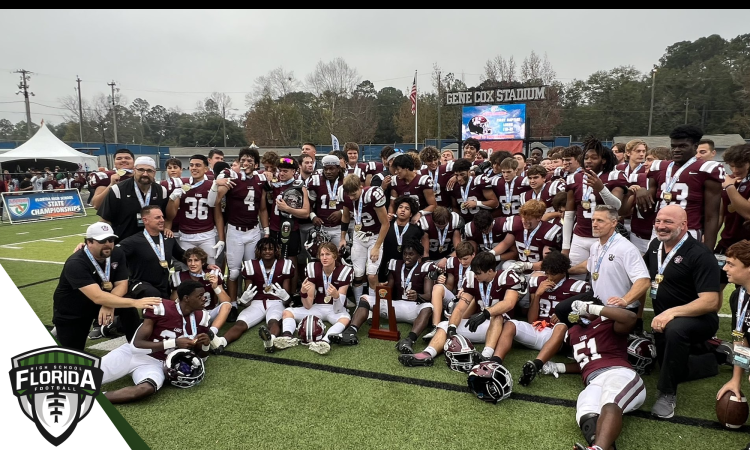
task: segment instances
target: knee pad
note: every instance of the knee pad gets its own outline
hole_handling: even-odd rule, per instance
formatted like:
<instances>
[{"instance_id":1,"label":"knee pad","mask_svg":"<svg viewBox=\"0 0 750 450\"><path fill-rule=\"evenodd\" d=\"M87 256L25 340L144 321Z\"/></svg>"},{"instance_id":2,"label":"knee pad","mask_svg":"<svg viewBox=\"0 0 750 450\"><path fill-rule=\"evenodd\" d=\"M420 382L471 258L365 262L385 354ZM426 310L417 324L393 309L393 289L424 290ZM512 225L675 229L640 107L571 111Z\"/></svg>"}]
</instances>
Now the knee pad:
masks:
<instances>
[{"instance_id":1,"label":"knee pad","mask_svg":"<svg viewBox=\"0 0 750 450\"><path fill-rule=\"evenodd\" d=\"M589 413L581 417L579 425L584 436L589 445L593 445L595 438L596 428L599 414L593 413Z\"/></svg>"},{"instance_id":2,"label":"knee pad","mask_svg":"<svg viewBox=\"0 0 750 450\"><path fill-rule=\"evenodd\" d=\"M240 270L238 269L230 269L229 274L229 279L232 281L234 281L238 279L240 275Z\"/></svg>"},{"instance_id":3,"label":"knee pad","mask_svg":"<svg viewBox=\"0 0 750 450\"><path fill-rule=\"evenodd\" d=\"M370 309L370 304L367 300L359 299L357 306L357 310L359 308L363 308L369 311Z\"/></svg>"}]
</instances>

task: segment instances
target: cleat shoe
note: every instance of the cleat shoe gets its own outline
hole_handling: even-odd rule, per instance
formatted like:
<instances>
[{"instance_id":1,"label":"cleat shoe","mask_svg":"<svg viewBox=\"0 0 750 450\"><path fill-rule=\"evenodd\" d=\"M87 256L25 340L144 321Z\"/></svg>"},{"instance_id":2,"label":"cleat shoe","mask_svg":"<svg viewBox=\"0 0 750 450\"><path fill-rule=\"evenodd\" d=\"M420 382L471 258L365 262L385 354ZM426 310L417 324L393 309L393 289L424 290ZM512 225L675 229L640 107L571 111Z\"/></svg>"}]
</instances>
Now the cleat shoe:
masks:
<instances>
[{"instance_id":1,"label":"cleat shoe","mask_svg":"<svg viewBox=\"0 0 750 450\"><path fill-rule=\"evenodd\" d=\"M94 327L93 327L88 336L88 339L95 340L103 338L104 336L101 330L101 326L96 326Z\"/></svg>"},{"instance_id":2,"label":"cleat shoe","mask_svg":"<svg viewBox=\"0 0 750 450\"><path fill-rule=\"evenodd\" d=\"M346 304L346 308L348 309L355 308L356 305L351 299L347 298Z\"/></svg>"},{"instance_id":3,"label":"cleat shoe","mask_svg":"<svg viewBox=\"0 0 750 450\"><path fill-rule=\"evenodd\" d=\"M664 394L659 391L657 399L653 406L651 410L651 414L656 417L664 419L672 418L674 416L674 412L676 405L676 395L672 394Z\"/></svg>"},{"instance_id":4,"label":"cleat shoe","mask_svg":"<svg viewBox=\"0 0 750 450\"><path fill-rule=\"evenodd\" d=\"M714 350L716 354L717 358L717 362L723 365L733 366L734 355L734 351L732 346L726 341L722 341Z\"/></svg>"},{"instance_id":5,"label":"cleat shoe","mask_svg":"<svg viewBox=\"0 0 750 450\"><path fill-rule=\"evenodd\" d=\"M416 354L403 354L399 355L398 359L401 364L408 367L432 366L434 362L433 357L429 353L425 352L421 352Z\"/></svg>"},{"instance_id":6,"label":"cleat shoe","mask_svg":"<svg viewBox=\"0 0 750 450\"><path fill-rule=\"evenodd\" d=\"M228 344L225 338L221 337L220 339L219 337L220 342L218 346L214 349L213 348L213 353L216 355L221 355L224 351L225 348Z\"/></svg>"},{"instance_id":7,"label":"cleat shoe","mask_svg":"<svg viewBox=\"0 0 750 450\"><path fill-rule=\"evenodd\" d=\"M232 307L227 317L226 322L228 323L232 323L236 322L238 317L239 313L237 306L232 306Z\"/></svg>"},{"instance_id":8,"label":"cleat shoe","mask_svg":"<svg viewBox=\"0 0 750 450\"><path fill-rule=\"evenodd\" d=\"M330 350L330 344L327 342L322 340L320 341L313 342L309 344L309 348L310 350L322 355L327 354Z\"/></svg>"},{"instance_id":9,"label":"cleat shoe","mask_svg":"<svg viewBox=\"0 0 750 450\"><path fill-rule=\"evenodd\" d=\"M402 354L414 354L413 348L414 342L407 337L399 340L396 346L397 351Z\"/></svg>"},{"instance_id":10,"label":"cleat shoe","mask_svg":"<svg viewBox=\"0 0 750 450\"><path fill-rule=\"evenodd\" d=\"M433 328L428 333L424 334L422 338L424 342L429 342L435 335L438 328L439 327L433 326Z\"/></svg>"},{"instance_id":11,"label":"cleat shoe","mask_svg":"<svg viewBox=\"0 0 750 450\"><path fill-rule=\"evenodd\" d=\"M338 334L329 336L331 342L341 345L358 345L358 338L356 333L352 327L348 327L340 334Z\"/></svg>"},{"instance_id":12,"label":"cleat shoe","mask_svg":"<svg viewBox=\"0 0 750 450\"><path fill-rule=\"evenodd\" d=\"M50 329L50 334L55 338L57 338L57 332L56 327L53 327L51 331Z\"/></svg>"},{"instance_id":13,"label":"cleat shoe","mask_svg":"<svg viewBox=\"0 0 750 450\"><path fill-rule=\"evenodd\" d=\"M519 377L519 382L521 386L528 386L533 380L537 374L537 369L535 364L531 361L527 361L522 368L522 374L520 378Z\"/></svg>"},{"instance_id":14,"label":"cleat shoe","mask_svg":"<svg viewBox=\"0 0 750 450\"><path fill-rule=\"evenodd\" d=\"M288 336L280 336L273 339L273 344L274 348L279 349L284 349L299 345L299 339Z\"/></svg>"},{"instance_id":15,"label":"cleat shoe","mask_svg":"<svg viewBox=\"0 0 750 450\"><path fill-rule=\"evenodd\" d=\"M264 348L267 353L273 353L275 349L274 344L275 340L266 326L261 326L259 329L259 335L263 342Z\"/></svg>"}]
</instances>

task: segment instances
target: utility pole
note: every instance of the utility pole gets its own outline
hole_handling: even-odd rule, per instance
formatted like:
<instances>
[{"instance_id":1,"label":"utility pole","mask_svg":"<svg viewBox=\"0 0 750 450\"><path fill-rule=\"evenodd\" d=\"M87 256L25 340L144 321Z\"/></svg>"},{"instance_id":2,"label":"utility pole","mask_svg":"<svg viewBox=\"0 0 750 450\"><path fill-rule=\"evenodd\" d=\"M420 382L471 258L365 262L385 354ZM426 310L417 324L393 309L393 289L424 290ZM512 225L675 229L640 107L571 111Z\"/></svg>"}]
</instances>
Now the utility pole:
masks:
<instances>
[{"instance_id":1,"label":"utility pole","mask_svg":"<svg viewBox=\"0 0 750 450\"><path fill-rule=\"evenodd\" d=\"M439 70L437 74L438 76L438 90L437 88L438 94L438 122L437 126L438 134L438 145L437 145L439 154L441 151L441 106L442 102L441 85L441 75Z\"/></svg>"},{"instance_id":2,"label":"utility pole","mask_svg":"<svg viewBox=\"0 0 750 450\"><path fill-rule=\"evenodd\" d=\"M223 125L224 147L225 149L227 146L227 137L225 125L226 121L225 116L225 103L226 102L222 101L222 116L223 120L222 125Z\"/></svg>"},{"instance_id":3,"label":"utility pole","mask_svg":"<svg viewBox=\"0 0 750 450\"><path fill-rule=\"evenodd\" d=\"M21 81L18 86L21 90L16 93L17 95L23 93L25 99L25 103L27 120L27 130L28 138L31 138L32 134L31 129L31 121L30 110L29 95L34 96L36 95L32 92L28 92L28 81L30 78L30 76L33 72L28 71L24 69L19 69L15 73L21 73Z\"/></svg>"},{"instance_id":4,"label":"utility pole","mask_svg":"<svg viewBox=\"0 0 750 450\"><path fill-rule=\"evenodd\" d=\"M116 112L115 95L115 88L116 84L113 80L111 83L106 83L111 87L112 93L112 106L113 128L114 138L114 142L116 145L118 141L117 134Z\"/></svg>"},{"instance_id":5,"label":"utility pole","mask_svg":"<svg viewBox=\"0 0 750 450\"><path fill-rule=\"evenodd\" d=\"M82 112L82 101L80 84L82 80L77 75L77 79L76 79L78 87L77 90L78 94L79 106L79 124L80 140L82 144L83 142L82 123L83 119Z\"/></svg>"},{"instance_id":6,"label":"utility pole","mask_svg":"<svg viewBox=\"0 0 750 450\"><path fill-rule=\"evenodd\" d=\"M647 136L651 136L652 122L653 115L654 99L655 80L656 68L652 69L651 100L650 112L649 119L648 132Z\"/></svg>"},{"instance_id":7,"label":"utility pole","mask_svg":"<svg viewBox=\"0 0 750 450\"><path fill-rule=\"evenodd\" d=\"M688 121L688 112L689 98L686 98L685 104L686 108L685 113L685 120L684 124L687 125Z\"/></svg>"}]
</instances>

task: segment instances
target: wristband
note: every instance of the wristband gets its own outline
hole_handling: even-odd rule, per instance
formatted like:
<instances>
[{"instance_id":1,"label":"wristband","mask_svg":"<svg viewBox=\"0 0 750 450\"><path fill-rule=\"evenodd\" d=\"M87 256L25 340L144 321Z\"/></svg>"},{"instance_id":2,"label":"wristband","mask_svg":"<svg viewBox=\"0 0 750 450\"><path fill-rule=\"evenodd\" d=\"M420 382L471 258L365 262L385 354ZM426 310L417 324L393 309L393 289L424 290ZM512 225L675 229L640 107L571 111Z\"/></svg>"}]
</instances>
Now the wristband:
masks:
<instances>
[{"instance_id":1,"label":"wristband","mask_svg":"<svg viewBox=\"0 0 750 450\"><path fill-rule=\"evenodd\" d=\"M300 298L307 298L308 296L307 292L300 292Z\"/></svg>"},{"instance_id":2,"label":"wristband","mask_svg":"<svg viewBox=\"0 0 750 450\"><path fill-rule=\"evenodd\" d=\"M600 305L588 305L587 309L589 313L590 314L599 316L604 306Z\"/></svg>"},{"instance_id":3,"label":"wristband","mask_svg":"<svg viewBox=\"0 0 750 450\"><path fill-rule=\"evenodd\" d=\"M496 253L494 249L494 248L490 250L489 249L489 253L493 254L491 255L496 255Z\"/></svg>"},{"instance_id":4,"label":"wristband","mask_svg":"<svg viewBox=\"0 0 750 450\"><path fill-rule=\"evenodd\" d=\"M477 207L485 209L490 209L481 201L476 201Z\"/></svg>"},{"instance_id":5,"label":"wristband","mask_svg":"<svg viewBox=\"0 0 750 450\"><path fill-rule=\"evenodd\" d=\"M348 232L349 224L350 223L347 223L341 222L340 228L342 233L343 231L344 233Z\"/></svg>"},{"instance_id":6,"label":"wristband","mask_svg":"<svg viewBox=\"0 0 750 450\"><path fill-rule=\"evenodd\" d=\"M176 340L174 339L163 340L164 351L165 350L171 349L176 347Z\"/></svg>"},{"instance_id":7,"label":"wristband","mask_svg":"<svg viewBox=\"0 0 750 450\"><path fill-rule=\"evenodd\" d=\"M318 216L313 212L312 211L309 215L309 219L312 220L316 217Z\"/></svg>"},{"instance_id":8,"label":"wristband","mask_svg":"<svg viewBox=\"0 0 750 450\"><path fill-rule=\"evenodd\" d=\"M457 328L456 325L449 325L448 328L448 332L452 331L450 330L452 329L455 334Z\"/></svg>"},{"instance_id":9,"label":"wristband","mask_svg":"<svg viewBox=\"0 0 750 450\"><path fill-rule=\"evenodd\" d=\"M220 295L222 291L221 287L219 286L217 286L217 287L213 289L213 290L216 295Z\"/></svg>"},{"instance_id":10,"label":"wristband","mask_svg":"<svg viewBox=\"0 0 750 450\"><path fill-rule=\"evenodd\" d=\"M208 352L210 348L210 345L202 345L201 348L203 352Z\"/></svg>"},{"instance_id":11,"label":"wristband","mask_svg":"<svg viewBox=\"0 0 750 450\"><path fill-rule=\"evenodd\" d=\"M263 227L263 231L265 235L270 235L270 231L269 227Z\"/></svg>"},{"instance_id":12,"label":"wristband","mask_svg":"<svg viewBox=\"0 0 750 450\"><path fill-rule=\"evenodd\" d=\"M213 183L211 188L210 190L214 192L218 192L218 185L215 183Z\"/></svg>"}]
</instances>

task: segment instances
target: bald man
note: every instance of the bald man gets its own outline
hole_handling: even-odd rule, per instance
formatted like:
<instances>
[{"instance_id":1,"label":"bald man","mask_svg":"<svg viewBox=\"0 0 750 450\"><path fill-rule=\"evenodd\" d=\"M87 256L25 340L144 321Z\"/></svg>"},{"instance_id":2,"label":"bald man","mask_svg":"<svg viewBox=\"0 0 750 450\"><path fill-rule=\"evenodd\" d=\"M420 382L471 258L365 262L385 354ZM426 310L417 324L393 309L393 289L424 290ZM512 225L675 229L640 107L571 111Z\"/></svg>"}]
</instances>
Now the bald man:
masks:
<instances>
[{"instance_id":1,"label":"bald man","mask_svg":"<svg viewBox=\"0 0 750 450\"><path fill-rule=\"evenodd\" d=\"M651 324L657 347L657 356L660 362L657 399L652 408L652 415L665 419L674 416L678 383L718 375L718 356L712 351L708 351L707 342L717 333L719 321L717 313L721 306L721 299L719 295L719 269L712 251L695 239L688 231L688 220L686 212L678 204L663 206L657 214L654 225L656 238L651 241L648 250L643 257L651 278L650 294L655 314ZM691 349L700 350L692 355Z\"/></svg>"}]
</instances>

